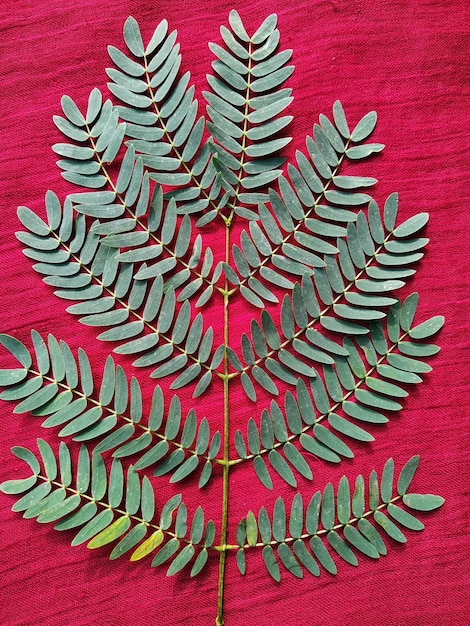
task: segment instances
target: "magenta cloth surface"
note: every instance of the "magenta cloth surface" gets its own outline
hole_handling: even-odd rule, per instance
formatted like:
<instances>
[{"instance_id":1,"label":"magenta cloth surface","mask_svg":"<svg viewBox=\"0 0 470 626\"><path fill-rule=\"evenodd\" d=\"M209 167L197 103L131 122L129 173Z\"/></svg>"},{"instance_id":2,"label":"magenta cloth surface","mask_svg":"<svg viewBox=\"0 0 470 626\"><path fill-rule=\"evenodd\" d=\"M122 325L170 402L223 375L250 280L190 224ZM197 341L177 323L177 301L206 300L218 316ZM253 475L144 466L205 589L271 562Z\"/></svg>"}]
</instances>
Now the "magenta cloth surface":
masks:
<instances>
[{"instance_id":1,"label":"magenta cloth surface","mask_svg":"<svg viewBox=\"0 0 470 626\"><path fill-rule=\"evenodd\" d=\"M200 105L212 57L206 42L220 42L219 26L227 23L230 9L237 8L250 34L271 12L278 12L282 48L292 48L296 71L287 83L296 96L289 110L293 140L286 151L291 160L322 113L330 115L334 101L340 99L352 124L373 108L379 116L372 140L386 144L385 152L362 164L360 174L380 180L373 193L381 207L389 193L400 192L400 220L424 210L431 215L425 234L431 241L414 277L400 294L420 293L419 321L441 313L447 322L437 341L443 350L429 361L434 369L410 395L401 414L376 431L374 443L352 445L356 457L337 466L313 462L314 482L298 481L305 500L329 481L336 485L343 472L353 481L357 474L381 469L391 455L400 467L414 454L422 455L414 489L443 495L447 501L440 511L420 515L427 528L421 533L406 531L407 544L387 542L388 554L376 562L360 556L357 569L341 562L336 578L323 571L319 579L306 574L302 581L286 574L278 585L267 574L259 554L248 555L248 574L241 578L231 554L227 570L225 614L227 626L361 626L367 624L402 626L464 626L470 622L468 546L469 510L469 347L470 273L469 150L470 139L469 6L467 0L324 0L287 3L272 0L242 1L235 7L224 0L189 2L164 0L155 2L84 0L79 3L68 0L4 0L0 13L0 53L2 73L0 183L2 207L0 222L0 329L29 345L31 328L67 341L74 350L85 346L95 368L101 368L111 348L95 340L95 332L64 311L68 303L58 300L32 269L13 233L21 228L16 216L17 205L25 205L43 215L45 191L52 188L62 200L73 189L60 177L50 145L62 140L51 119L60 112L60 98L65 92L84 107L94 85L106 93L107 44L122 47L122 24L130 14L138 20L146 40L163 17L179 32L184 71L190 68ZM214 623L217 598L217 558L195 581L183 574L168 579L163 569L149 567L149 562L108 561L109 551L69 546L73 534L62 534L11 511L14 498L1 494L0 571L0 625L5 626L105 626L176 625L203 626ZM56 444L55 432L42 430L39 420L28 415L13 415L13 405L1 403L0 481L17 477L24 464L10 454L10 447L20 444L35 450L37 436ZM273 492L265 491L248 467L233 472L230 487L232 536L239 519L264 504L270 512L280 493L289 503L294 492L277 480ZM161 479L155 481L157 497L162 501L183 488L188 509L193 512L200 502L217 523L220 517L221 481L219 476L201 493L195 479L177 489ZM216 385L195 405L219 429L223 420L221 385ZM232 396L232 433L257 415L235 391ZM256 311L235 308L229 332L235 345ZM204 236L219 254L223 236L210 227ZM222 329L220 313L210 320L219 336ZM154 383L140 372L147 397ZM183 391L183 404L190 407L190 392ZM9 363L2 349L1 366Z\"/></svg>"}]
</instances>

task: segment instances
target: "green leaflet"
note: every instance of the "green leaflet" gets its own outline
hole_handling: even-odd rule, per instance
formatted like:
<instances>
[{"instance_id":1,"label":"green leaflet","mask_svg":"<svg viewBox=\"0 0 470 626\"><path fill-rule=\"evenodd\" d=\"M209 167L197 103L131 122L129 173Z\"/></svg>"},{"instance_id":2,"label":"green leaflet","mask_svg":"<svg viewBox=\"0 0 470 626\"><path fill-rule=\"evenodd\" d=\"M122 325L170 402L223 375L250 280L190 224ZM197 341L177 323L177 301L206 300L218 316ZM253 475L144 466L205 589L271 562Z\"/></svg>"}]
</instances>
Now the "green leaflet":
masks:
<instances>
[{"instance_id":1,"label":"green leaflet","mask_svg":"<svg viewBox=\"0 0 470 626\"><path fill-rule=\"evenodd\" d=\"M419 456L416 455L409 460L405 465L401 471L398 480L397 490L400 495L404 495L406 493L409 486L418 466L420 460Z\"/></svg>"},{"instance_id":2,"label":"green leaflet","mask_svg":"<svg viewBox=\"0 0 470 626\"><path fill-rule=\"evenodd\" d=\"M139 546L132 554L130 558L131 561L135 561L139 560L143 558L152 552L162 543L164 536L163 532L161 530L157 530L151 535L142 543Z\"/></svg>"},{"instance_id":3,"label":"green leaflet","mask_svg":"<svg viewBox=\"0 0 470 626\"><path fill-rule=\"evenodd\" d=\"M387 511L392 518L397 521L403 526L409 529L414 530L421 530L424 528L424 524L409 513L391 503L387 506Z\"/></svg>"},{"instance_id":4,"label":"green leaflet","mask_svg":"<svg viewBox=\"0 0 470 626\"><path fill-rule=\"evenodd\" d=\"M94 536L97 535L109 525L110 525L113 519L113 513L110 509L102 511L85 524L77 534L72 542L72 545L79 545L87 541Z\"/></svg>"},{"instance_id":5,"label":"green leaflet","mask_svg":"<svg viewBox=\"0 0 470 626\"><path fill-rule=\"evenodd\" d=\"M109 557L112 560L118 558L133 548L144 538L148 530L144 524L137 524L128 534L124 536L114 548Z\"/></svg>"},{"instance_id":6,"label":"green leaflet","mask_svg":"<svg viewBox=\"0 0 470 626\"><path fill-rule=\"evenodd\" d=\"M361 552L367 556L371 558L378 559L380 555L375 546L371 543L353 526L348 525L344 529L344 535L350 544L356 548Z\"/></svg>"},{"instance_id":7,"label":"green leaflet","mask_svg":"<svg viewBox=\"0 0 470 626\"><path fill-rule=\"evenodd\" d=\"M421 511L428 511L433 510L439 507L444 503L444 499L442 497L430 494L406 494L403 498L403 502L409 507L416 510Z\"/></svg>"},{"instance_id":8,"label":"green leaflet","mask_svg":"<svg viewBox=\"0 0 470 626\"><path fill-rule=\"evenodd\" d=\"M406 537L390 518L383 514L379 509L374 512L374 519L377 524L381 526L389 537L398 542L403 543L407 541Z\"/></svg>"},{"instance_id":9,"label":"green leaflet","mask_svg":"<svg viewBox=\"0 0 470 626\"><path fill-rule=\"evenodd\" d=\"M35 504L40 501L50 493L51 489L51 484L47 482L40 484L29 491L12 506L12 511L24 511Z\"/></svg>"},{"instance_id":10,"label":"green leaflet","mask_svg":"<svg viewBox=\"0 0 470 626\"><path fill-rule=\"evenodd\" d=\"M67 516L78 508L81 502L81 499L79 495L71 495L52 507L43 512L36 518L39 523L49 523Z\"/></svg>"},{"instance_id":11,"label":"green leaflet","mask_svg":"<svg viewBox=\"0 0 470 626\"><path fill-rule=\"evenodd\" d=\"M32 363L32 359L29 352L23 344L16 339L7 335L2 334L0 337L0 342L18 361L22 366L26 369L30 368Z\"/></svg>"},{"instance_id":12,"label":"green leaflet","mask_svg":"<svg viewBox=\"0 0 470 626\"><path fill-rule=\"evenodd\" d=\"M98 533L87 545L88 548L93 549L103 546L113 541L124 534L130 526L130 519L125 516L118 519L105 529Z\"/></svg>"},{"instance_id":13,"label":"green leaflet","mask_svg":"<svg viewBox=\"0 0 470 626\"><path fill-rule=\"evenodd\" d=\"M163 18L146 43L134 17L124 23L122 50L110 45L109 89L116 104L94 88L83 112L69 95L61 99L62 114L53 119L64 139L53 146L62 176L73 188L62 204L52 190L45 193L45 219L24 206L17 211L24 230L16 234L33 266L57 297L70 301L69 311L121 356L118 365L110 355L101 367L51 334L45 340L33 330L31 349L8 335L0 335L8 366L0 371L1 399L16 403L13 412L41 417L49 433L81 443L79 450L62 441L57 451L41 438L36 453L17 445L12 451L34 475L14 477L0 486L5 493L20 496L12 508L41 523L54 522L56 530L77 529L73 543L95 548L112 543L111 560L128 553L132 562L152 555L151 566L165 565L168 577L185 570L193 577L203 570L211 551L220 554L219 609L217 623L222 623L224 570L233 550L240 574L249 572L250 551L261 548L264 565L275 582L287 571L296 577L336 572L338 559L357 566L359 553L375 560L387 552L382 536L404 543L408 530L421 530L424 523L409 511L432 511L444 503L440 496L409 491L420 457L412 457L395 478L394 462L390 458L381 471L329 483L307 499L299 493L276 498L274 506L248 512L238 525L235 544L226 528L231 529L228 485L238 463L249 463L265 489L273 490L280 479L294 489L302 478L312 482L316 462L337 463L363 454L365 444L392 432L391 414L397 414L413 385L427 380L438 346L423 341L439 332L444 320L439 314L417 324L417 293L400 302L398 292L415 272L428 240L422 232L430 216L420 212L400 222L397 193L390 194L381 208L371 196L376 179L349 166L384 149L374 135L378 115L373 110L352 123L338 100L329 117L322 114L293 162L284 166L283 148L289 143L291 50L282 50L276 14L270 16L250 35L235 9L209 48L214 56L202 113L188 72L181 74L182 59L176 33ZM179 494L162 503L156 485L166 473L169 482L189 487L197 480L200 489L224 476L220 529L205 517L204 505L191 512ZM200 420L193 409L182 409L191 393L201 403L210 385L224 396ZM238 384L252 404L241 429L232 428L233 391ZM214 410L224 421L223 435L233 432L237 458L231 458L232 443L211 432ZM230 345L235 310L249 321L238 344ZM135 355L133 365L146 370L137 378L127 372L128 355ZM206 244L219 227L225 232L212 249ZM155 378L168 379L148 393L148 385ZM176 390L168 399L161 389ZM240 235L234 242L232 224Z\"/></svg>"},{"instance_id":14,"label":"green leaflet","mask_svg":"<svg viewBox=\"0 0 470 626\"><path fill-rule=\"evenodd\" d=\"M23 515L24 519L29 519L40 516L41 514L45 513L49 510L51 510L65 500L66 496L66 493L64 489L61 489L54 491L42 499L36 502L31 506L27 508Z\"/></svg>"},{"instance_id":15,"label":"green leaflet","mask_svg":"<svg viewBox=\"0 0 470 626\"><path fill-rule=\"evenodd\" d=\"M40 465L35 455L31 451L26 448L15 446L11 450L14 455L18 458L26 462L29 466L34 474L40 474Z\"/></svg>"},{"instance_id":16,"label":"green leaflet","mask_svg":"<svg viewBox=\"0 0 470 626\"><path fill-rule=\"evenodd\" d=\"M24 493L37 483L37 476L32 476L25 479L18 479L10 480L6 481L1 484L1 492L8 494L17 494Z\"/></svg>"}]
</instances>

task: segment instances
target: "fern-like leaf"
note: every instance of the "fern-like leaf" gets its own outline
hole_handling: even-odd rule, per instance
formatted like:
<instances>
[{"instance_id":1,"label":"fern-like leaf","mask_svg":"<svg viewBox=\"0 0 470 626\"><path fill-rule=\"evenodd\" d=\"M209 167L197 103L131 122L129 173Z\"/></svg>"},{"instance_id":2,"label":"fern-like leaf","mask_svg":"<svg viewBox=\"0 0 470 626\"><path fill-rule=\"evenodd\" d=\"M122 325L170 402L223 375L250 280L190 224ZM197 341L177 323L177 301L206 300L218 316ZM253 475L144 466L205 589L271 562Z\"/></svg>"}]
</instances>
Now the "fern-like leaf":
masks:
<instances>
[{"instance_id":1,"label":"fern-like leaf","mask_svg":"<svg viewBox=\"0 0 470 626\"><path fill-rule=\"evenodd\" d=\"M428 240L421 232L430 217L422 212L397 223L398 195L392 192L381 210L371 195L377 179L349 166L383 150L373 136L378 116L373 110L351 125L339 100L334 103L331 116L321 115L294 161L285 167L282 150L292 139L284 134L290 122L292 51L280 49L276 15L271 15L249 36L238 13L232 10L219 42L208 45L215 58L204 95L207 118L201 115L189 73L180 74L181 58L177 35L163 19L145 44L137 21L131 17L124 22L124 48L108 47L113 66L106 69L112 101L93 88L83 108L67 95L61 101L63 115L53 118L64 139L53 146L61 173L73 188L63 201L51 190L45 194L45 220L24 205L17 214L25 230L15 233L32 265L81 323L98 329L98 340L111 343L123 366L109 356L97 376L84 350L75 355L66 342L32 331L32 349L5 333L0 340L15 365L0 371L1 399L15 404L14 412L41 417L42 426L62 439L57 451L40 438L37 454L19 445L11 451L29 466L30 474L0 484L2 492L19 496L12 509L62 530L76 529L72 545L86 543L91 550L112 543L111 560L127 554L133 562L152 554L152 566L166 565L169 577L183 570L198 576L212 554L219 558L217 625L223 624L224 578L229 552L234 552L239 571L245 575L249 550L260 549L269 575L278 582L286 569L295 577L337 572L337 560L358 565L358 552L376 560L387 552L384 535L398 542L406 541L405 531L424 528L412 511L431 511L444 503L439 496L412 493L410 485L420 459L413 457L402 469L395 488L394 461L387 461L380 477L372 471L367 485L360 474L352 485L344 475L335 491L330 482L304 505L301 493L247 513L231 541L230 483L237 465L249 461L263 486L272 491L277 477L295 489L299 476L313 480L312 459L334 463L353 458L360 442L373 442L383 425L400 412L402 400L432 367L426 360L440 349L428 341L444 324L441 315L415 325L417 293L400 302L396 294L414 274ZM201 505L190 515L179 493L159 507L153 485L165 474L170 483L183 483L198 473L200 489L215 475L223 482L219 533ZM211 432L212 415L199 419L178 390L191 386L194 398L201 398L214 380L223 390L220 412L223 434ZM244 428L233 433L237 457L231 454L233 383L238 384L255 407ZM148 407L138 378L125 373L126 360L169 383L155 386ZM230 330L234 302L256 312L238 342ZM211 249L202 238L220 225L224 231L223 244ZM222 339L209 323L218 314Z\"/></svg>"},{"instance_id":2,"label":"fern-like leaf","mask_svg":"<svg viewBox=\"0 0 470 626\"><path fill-rule=\"evenodd\" d=\"M436 353L440 349L433 344L417 343L409 340L418 332L412 326L418 300L417 294L411 294L402 305L398 302L392 306L384 324L377 320L370 327L370 337L362 334L343 341L343 347L331 341L332 355L331 363L323 361L322 371L315 371L306 384L302 378L297 378L295 394L286 392L283 407L273 400L269 410L263 410L258 427L253 419L248 422L247 445L240 430L235 434L235 444L241 459L253 459L255 472L265 486L272 488L273 484L262 456L266 456L275 471L290 485L297 486L289 464L305 478L313 478L307 460L310 454L322 460L337 463L343 458L354 458L354 452L343 439L364 442L373 441L376 426L390 421L388 415L396 414L402 407L400 399L409 395L406 386L422 382L421 374L429 373L433 368L421 359ZM423 324L422 338L429 337L441 327L444 318L432 318ZM285 460L281 461L278 454L282 450ZM300 450L293 445L297 440L300 445Z\"/></svg>"},{"instance_id":3,"label":"fern-like leaf","mask_svg":"<svg viewBox=\"0 0 470 626\"><path fill-rule=\"evenodd\" d=\"M383 469L380 482L375 471L369 476L369 497L367 498L364 478L359 474L353 489L346 476L342 476L335 494L330 482L322 492L316 492L305 507L301 495L297 493L288 507L282 497L277 498L271 518L264 507L260 509L257 517L250 511L239 524L238 543L238 562L245 564L245 552L254 547L262 547L263 559L267 570L274 580L279 581L284 570L301 579L306 571L315 576L320 576L320 566L331 574L337 574L336 560L340 559L352 565L358 566L356 552L377 560L388 552L381 534L401 543L406 542L406 537L401 528L417 531L424 529L424 524L409 511L431 511L441 506L444 498L430 494L415 494L407 492L420 459L416 455L402 468L398 481L398 494L393 497L394 471L394 459L389 459Z\"/></svg>"},{"instance_id":4,"label":"fern-like leaf","mask_svg":"<svg viewBox=\"0 0 470 626\"><path fill-rule=\"evenodd\" d=\"M35 474L27 478L4 482L0 488L5 493L23 495L13 506L13 511L24 511L23 516L28 519L35 518L40 523L53 523L56 530L79 529L72 541L72 545L87 543L87 548L94 549L116 542L110 556L111 560L133 551L129 559L135 562L159 549L152 561L152 567L166 563L173 557L166 574L172 575L189 565L197 551L197 557L194 561L193 568L202 569L207 551L213 542L215 529L212 521L205 522L202 508L198 508L189 525L186 507L180 495L174 496L164 504L158 520L153 486L147 477L140 478L132 464L125 473L118 457L114 459L109 475L99 452L94 451L91 457L85 445L81 446L77 466L73 463L70 450L64 442L60 443L59 454L55 453L46 441L38 439L39 457L25 447L14 450L18 457L26 461Z\"/></svg>"},{"instance_id":5,"label":"fern-like leaf","mask_svg":"<svg viewBox=\"0 0 470 626\"><path fill-rule=\"evenodd\" d=\"M145 260L137 271L128 251L121 255L116 253L116 249L133 245L138 240L130 238L142 235L148 241L148 232L136 231L117 234L115 224L111 233L100 240L100 234L107 232L102 223L95 222L86 237L85 215L96 214L113 207L114 192L102 191L73 194L66 199L62 210L56 195L49 191L46 197L46 208L54 206L54 213L48 209L49 225L25 207L19 207L18 216L29 232L16 233L18 238L29 245L24 254L39 262L34 264L34 269L45 276L44 281L58 289L53 293L60 298L77 302L67 308L70 313L79 315L82 323L96 327L112 326L98 335L99 340L117 342L116 352L131 354L147 352L133 363L138 367L155 365L176 352L169 368L163 370L158 367L151 373L156 377L178 371L189 363L194 365L190 374L175 381L175 388L188 384L202 373L208 373L206 387L212 377L211 356L213 337L212 327L203 330L200 314L190 323L191 311L186 299L190 291L176 293L175 289L182 286L177 274L165 281L164 275L176 267L176 256L166 258L149 266ZM161 225L161 195L157 191L151 205L149 221L152 228L159 228L166 243L176 238L175 251L185 255L189 246L190 232L183 227L176 236L176 217L171 205ZM188 266L199 263L201 251L200 239L196 239ZM153 257L157 249L161 253L162 245L147 247ZM205 254L209 261L204 263L207 269L212 265L212 256ZM73 204L80 213L73 222ZM183 306L178 310L177 301L183 301ZM189 269L185 269L184 281L188 277ZM168 332L174 324L174 332Z\"/></svg>"},{"instance_id":6,"label":"fern-like leaf","mask_svg":"<svg viewBox=\"0 0 470 626\"><path fill-rule=\"evenodd\" d=\"M173 396L165 415L165 401L160 386L155 387L147 419L142 423L144 412L141 389L138 380L133 376L129 382L121 366L116 366L111 356L106 360L99 389L95 382L86 353L79 349L78 362L65 342L58 342L54 335L48 335L47 342L34 330L32 336L37 367L33 367L33 358L26 346L8 335L0 335L0 343L7 348L23 367L15 370L2 370L1 376L8 388L0 394L0 399L19 402L13 411L18 414L29 412L44 419L43 428L59 428L58 437L69 437L78 442L99 441L96 450L100 452L112 451L114 459L138 455L133 463L136 469L153 468L156 476L171 472L171 482L178 482L204 464L199 486L204 486L211 476L213 463L219 451L221 438L217 431L211 438L208 420L204 417L199 423L193 410L183 419L180 401L177 396ZM21 377L11 372L22 372Z\"/></svg>"}]
</instances>

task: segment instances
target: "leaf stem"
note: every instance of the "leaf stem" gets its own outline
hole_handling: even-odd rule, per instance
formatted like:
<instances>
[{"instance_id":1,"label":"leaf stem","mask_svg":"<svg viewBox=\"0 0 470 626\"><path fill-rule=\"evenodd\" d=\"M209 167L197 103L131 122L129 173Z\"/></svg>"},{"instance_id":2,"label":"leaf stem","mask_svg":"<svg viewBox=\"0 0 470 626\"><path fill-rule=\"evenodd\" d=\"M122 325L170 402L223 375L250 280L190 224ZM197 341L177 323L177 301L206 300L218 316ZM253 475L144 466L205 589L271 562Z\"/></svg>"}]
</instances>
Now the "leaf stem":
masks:
<instances>
[{"instance_id":1,"label":"leaf stem","mask_svg":"<svg viewBox=\"0 0 470 626\"><path fill-rule=\"evenodd\" d=\"M230 428L229 419L229 382L232 378L229 373L228 351L229 339L229 300L228 281L226 277L225 281L224 298L224 371L223 379L224 399L224 425L223 430L224 434L223 459L223 485L222 508L221 534L219 566L218 593L218 608L216 622L217 626L222 626L223 622L224 585L227 549L226 541L227 534L229 499L229 474L230 470L229 455ZM225 222L225 252L226 262L229 263L230 245L230 222Z\"/></svg>"}]
</instances>

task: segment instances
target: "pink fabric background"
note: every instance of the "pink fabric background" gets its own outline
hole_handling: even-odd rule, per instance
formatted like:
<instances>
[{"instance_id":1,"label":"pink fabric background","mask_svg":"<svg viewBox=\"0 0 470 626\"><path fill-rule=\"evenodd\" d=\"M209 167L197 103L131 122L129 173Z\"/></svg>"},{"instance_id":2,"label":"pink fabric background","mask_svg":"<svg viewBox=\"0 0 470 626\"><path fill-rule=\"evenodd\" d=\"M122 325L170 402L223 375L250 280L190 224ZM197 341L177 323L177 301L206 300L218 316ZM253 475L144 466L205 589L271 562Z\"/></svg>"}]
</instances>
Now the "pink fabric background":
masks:
<instances>
[{"instance_id":1,"label":"pink fabric background","mask_svg":"<svg viewBox=\"0 0 470 626\"><path fill-rule=\"evenodd\" d=\"M288 83L294 90L291 154L305 146L304 139L321 113L330 113L333 102L339 97L353 123L372 108L380 116L373 140L387 144L385 152L362 166L362 174L380 179L374 194L381 205L390 192L399 191L402 220L421 210L431 213L426 235L432 239L418 272L404 292L420 291L419 321L438 313L446 315L446 325L438 339L443 351L431 360L434 370L407 400L402 414L378 433L372 446L355 445L356 458L333 468L316 462L314 485L298 482L305 496L345 473L351 478L380 468L390 455L401 465L416 452L423 458L414 484L417 491L439 493L447 499L442 510L421 516L427 527L422 533L407 532L407 545L390 544L389 554L376 563L360 556L358 569L340 563L337 578L323 572L319 580L307 575L301 582L286 573L280 586L269 580L259 556L248 554L248 575L241 578L231 557L226 578L226 625L233 626L259 625L352 626L367 624L403 626L463 625L469 623L468 511L469 433L468 429L470 268L468 246L470 228L469 197L469 6L467 0L324 0L291 2L241 0L237 7L250 33L273 11L278 12L283 48L293 48L296 71ZM219 26L226 23L232 4L223 0L187 2L180 0L143 1L61 0L4 0L0 13L0 54L2 72L0 184L2 203L0 223L0 329L28 343L31 328L63 338L74 348L85 346L95 366L101 366L110 348L94 340L95 332L79 324L33 271L13 233L19 229L15 207L23 204L42 212L46 189L53 189L63 198L70 188L60 177L50 145L61 140L51 118L60 111L59 99L65 92L84 105L93 85L106 91L107 43L120 47L123 22L130 13L139 21L146 39L164 16L179 31L184 69L190 68L199 96L212 60L207 41L220 41ZM47 626L212 625L216 611L217 561L197 581L181 575L168 579L162 570L148 568L148 562L108 561L106 549L94 552L69 546L71 538L10 511L14 499L1 494L0 571L0 624L7 626ZM56 444L54 433L45 432L36 418L12 415L13 406L1 403L0 481L15 477L24 467L8 452L13 445L33 446L40 435ZM233 473L231 488L232 529L249 508L257 511L263 502L271 512L278 493L290 500L294 493L277 481L271 494L259 485L248 468ZM219 515L220 481L216 479L201 493L191 480L184 498L192 511L201 501L216 521ZM197 411L220 427L221 388L216 385ZM252 412L233 395L232 431L244 427ZM253 312L232 316L231 334L235 344ZM176 490L159 480L162 501ZM211 229L206 237L217 248L221 241ZM149 395L153 384L143 373L140 377Z\"/></svg>"}]
</instances>

